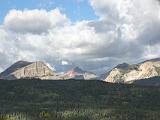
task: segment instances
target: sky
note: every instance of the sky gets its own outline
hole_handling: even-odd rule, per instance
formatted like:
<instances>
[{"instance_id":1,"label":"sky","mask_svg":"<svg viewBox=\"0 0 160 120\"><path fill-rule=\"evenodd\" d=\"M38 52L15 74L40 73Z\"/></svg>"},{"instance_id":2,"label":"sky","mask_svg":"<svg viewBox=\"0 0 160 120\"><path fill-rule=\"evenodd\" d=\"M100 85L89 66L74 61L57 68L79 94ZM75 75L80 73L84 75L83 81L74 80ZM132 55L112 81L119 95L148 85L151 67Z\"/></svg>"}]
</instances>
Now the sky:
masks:
<instances>
[{"instance_id":1,"label":"sky","mask_svg":"<svg viewBox=\"0 0 160 120\"><path fill-rule=\"evenodd\" d=\"M132 64L140 62L144 60L160 57L160 33L159 35L160 27L160 2L157 0L88 0L17 0L1 0L0 5L0 71L3 71L7 67L19 60L34 61L40 60L45 62L51 66L54 69L61 72L65 71L71 67L78 66L85 70L86 70L98 73L104 73L118 64L125 62Z\"/></svg>"},{"instance_id":2,"label":"sky","mask_svg":"<svg viewBox=\"0 0 160 120\"><path fill-rule=\"evenodd\" d=\"M21 10L28 9L44 9L48 11L54 9L58 8L63 12L74 22L82 20L90 20L99 18L95 15L95 14L92 8L89 4L88 0L1 0L0 3L0 12L1 10L0 19L0 23L2 23L4 18L9 11L13 9Z\"/></svg>"}]
</instances>

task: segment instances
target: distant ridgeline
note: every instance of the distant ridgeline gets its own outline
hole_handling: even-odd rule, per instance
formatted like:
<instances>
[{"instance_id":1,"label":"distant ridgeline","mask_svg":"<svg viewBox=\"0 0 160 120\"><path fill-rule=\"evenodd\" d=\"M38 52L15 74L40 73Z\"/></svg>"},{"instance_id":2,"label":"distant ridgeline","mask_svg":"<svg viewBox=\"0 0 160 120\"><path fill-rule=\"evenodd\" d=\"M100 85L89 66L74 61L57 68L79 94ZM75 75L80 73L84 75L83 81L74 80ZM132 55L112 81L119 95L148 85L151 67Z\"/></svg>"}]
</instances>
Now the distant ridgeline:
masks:
<instances>
[{"instance_id":1,"label":"distant ridgeline","mask_svg":"<svg viewBox=\"0 0 160 120\"><path fill-rule=\"evenodd\" d=\"M12 80L24 78L40 78L42 80L58 80L77 79L89 80L93 79L97 77L94 73L81 70L79 67L76 67L70 70L66 73L62 75L62 74L57 73L56 71L52 71L44 62L40 61L32 62L23 61L19 61L17 62L8 68L3 72L0 75L0 79Z\"/></svg>"},{"instance_id":2,"label":"distant ridgeline","mask_svg":"<svg viewBox=\"0 0 160 120\"><path fill-rule=\"evenodd\" d=\"M156 81L156 85L159 85L159 78L158 78L160 75L160 58L155 58L157 59L153 59L142 62L137 64L133 64L131 65L127 63L120 64L113 68L112 70L108 71L104 71L104 74L100 75L98 75L94 73L83 70L81 68L77 67L72 68L72 69L67 72L63 74L59 74L59 73L50 69L45 63L41 61L31 62L23 61L19 61L14 64L8 68L3 72L0 75L0 79L11 80L19 79L24 78L38 78L42 80L68 80L72 79L77 80L102 80L107 82L116 83L122 83L133 84L131 83L138 84L142 84L149 85L149 83L154 83L153 82L154 81L153 77L157 77L155 83ZM139 82L142 81L142 78L144 82ZM151 79L149 79L147 78L151 78ZM152 78L152 82L151 82L151 80Z\"/></svg>"}]
</instances>

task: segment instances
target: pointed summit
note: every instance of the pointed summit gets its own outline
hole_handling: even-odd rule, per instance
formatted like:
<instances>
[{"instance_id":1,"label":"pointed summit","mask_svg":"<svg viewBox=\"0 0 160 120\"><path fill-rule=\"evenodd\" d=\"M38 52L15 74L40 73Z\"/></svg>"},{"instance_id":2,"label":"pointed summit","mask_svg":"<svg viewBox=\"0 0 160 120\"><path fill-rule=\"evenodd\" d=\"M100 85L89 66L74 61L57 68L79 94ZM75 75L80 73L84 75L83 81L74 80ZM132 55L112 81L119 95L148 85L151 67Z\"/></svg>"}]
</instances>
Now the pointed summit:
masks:
<instances>
[{"instance_id":1,"label":"pointed summit","mask_svg":"<svg viewBox=\"0 0 160 120\"><path fill-rule=\"evenodd\" d=\"M86 72L84 71L80 68L77 66L67 72L65 75L66 76L68 76L70 78L74 78L76 76L82 75Z\"/></svg>"},{"instance_id":2,"label":"pointed summit","mask_svg":"<svg viewBox=\"0 0 160 120\"><path fill-rule=\"evenodd\" d=\"M88 72L83 70L77 66L75 67L67 72L68 73L64 74L64 79L74 79L85 80L89 80L93 79L97 77L94 73Z\"/></svg>"},{"instance_id":3,"label":"pointed summit","mask_svg":"<svg viewBox=\"0 0 160 120\"><path fill-rule=\"evenodd\" d=\"M80 68L77 66L75 67L74 67L71 71L82 74L86 72L87 71L84 71Z\"/></svg>"},{"instance_id":4,"label":"pointed summit","mask_svg":"<svg viewBox=\"0 0 160 120\"><path fill-rule=\"evenodd\" d=\"M3 79L8 79L12 80L13 79L28 78L32 78L49 79L62 79L57 77L59 77L57 73L53 71L42 61L31 62L23 61L19 61L17 62L10 67L0 74L0 78Z\"/></svg>"},{"instance_id":5,"label":"pointed summit","mask_svg":"<svg viewBox=\"0 0 160 120\"><path fill-rule=\"evenodd\" d=\"M118 65L117 64L116 68L121 69L127 69L131 66L127 63L123 63Z\"/></svg>"}]
</instances>

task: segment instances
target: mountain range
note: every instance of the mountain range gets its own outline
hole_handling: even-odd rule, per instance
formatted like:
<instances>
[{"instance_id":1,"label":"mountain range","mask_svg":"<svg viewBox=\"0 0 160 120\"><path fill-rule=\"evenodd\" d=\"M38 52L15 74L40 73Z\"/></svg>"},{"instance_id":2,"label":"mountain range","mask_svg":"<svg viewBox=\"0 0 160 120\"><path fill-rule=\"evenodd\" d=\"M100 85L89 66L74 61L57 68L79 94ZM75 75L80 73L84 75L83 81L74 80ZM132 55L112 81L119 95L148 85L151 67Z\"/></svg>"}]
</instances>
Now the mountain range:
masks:
<instances>
[{"instance_id":1,"label":"mountain range","mask_svg":"<svg viewBox=\"0 0 160 120\"><path fill-rule=\"evenodd\" d=\"M96 74L89 72L83 70L78 67L76 67L63 74L59 74L59 73L50 69L44 62L40 61L33 62L23 61L18 61L12 65L0 74L0 79L4 79L11 80L25 78L38 78L44 80L60 80L75 79L88 80L93 79L97 77Z\"/></svg>"},{"instance_id":2,"label":"mountain range","mask_svg":"<svg viewBox=\"0 0 160 120\"><path fill-rule=\"evenodd\" d=\"M44 80L66 80L70 79L81 80L102 80L107 82L116 83L139 83L136 81L143 79L143 80L149 78L156 77L160 76L160 58L156 58L156 59L147 60L137 64L133 64L123 63L118 65L111 70L109 71L104 71L104 74L98 75L94 73L83 70L77 66L67 71L66 73L62 74L59 73L50 69L44 62L40 61L33 62L23 61L19 61L15 63L8 68L0 74L0 79L4 79L11 80L25 78L38 78Z\"/></svg>"}]
</instances>

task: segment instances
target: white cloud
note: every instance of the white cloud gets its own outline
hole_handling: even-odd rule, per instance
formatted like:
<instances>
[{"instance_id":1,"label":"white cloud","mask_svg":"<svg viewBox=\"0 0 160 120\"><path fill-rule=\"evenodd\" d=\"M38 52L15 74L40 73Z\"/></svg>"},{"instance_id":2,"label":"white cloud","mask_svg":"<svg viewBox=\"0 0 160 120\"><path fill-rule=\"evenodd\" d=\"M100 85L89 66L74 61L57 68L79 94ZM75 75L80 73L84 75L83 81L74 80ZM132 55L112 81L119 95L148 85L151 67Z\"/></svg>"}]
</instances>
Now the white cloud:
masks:
<instances>
[{"instance_id":1,"label":"white cloud","mask_svg":"<svg viewBox=\"0 0 160 120\"><path fill-rule=\"evenodd\" d=\"M136 62L142 59L145 59L153 57L158 57L160 52L157 50L160 46L159 38L160 38L159 32L160 28L160 6L156 0L100 0L89 0L95 12L99 16L99 20L81 21L76 23L72 23L66 16L57 9L49 11L43 10L26 10L22 11L18 10L12 10L7 14L5 18L4 23L0 29L0 53L1 57L0 62L3 68L17 60L22 59L31 61L38 60L43 60L52 65L53 66L57 61L66 60L70 61L75 64L81 67L89 70L93 69L94 71L97 69L103 68L108 69L121 62ZM62 61L62 65L67 65L67 61Z\"/></svg>"},{"instance_id":2,"label":"white cloud","mask_svg":"<svg viewBox=\"0 0 160 120\"><path fill-rule=\"evenodd\" d=\"M69 65L69 63L67 61L63 60L61 62L62 65Z\"/></svg>"},{"instance_id":3,"label":"white cloud","mask_svg":"<svg viewBox=\"0 0 160 120\"><path fill-rule=\"evenodd\" d=\"M68 22L66 16L61 13L60 13L59 9L55 9L48 12L45 10L41 9L41 10L36 9L34 10L26 10L22 11L18 10L11 10L6 16L4 22L4 27L7 29L17 33L34 33L38 34L46 32L48 32L48 30L54 28L52 27L62 26Z\"/></svg>"}]
</instances>

